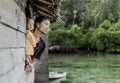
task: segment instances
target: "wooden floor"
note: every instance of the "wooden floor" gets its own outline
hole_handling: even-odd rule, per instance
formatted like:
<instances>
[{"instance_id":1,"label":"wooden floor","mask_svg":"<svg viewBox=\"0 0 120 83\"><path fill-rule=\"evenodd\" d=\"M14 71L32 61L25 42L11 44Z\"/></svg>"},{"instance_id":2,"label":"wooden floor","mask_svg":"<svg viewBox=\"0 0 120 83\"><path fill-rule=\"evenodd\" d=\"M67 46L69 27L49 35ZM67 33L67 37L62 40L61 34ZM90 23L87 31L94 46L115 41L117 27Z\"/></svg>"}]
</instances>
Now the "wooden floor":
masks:
<instances>
[{"instance_id":1,"label":"wooden floor","mask_svg":"<svg viewBox=\"0 0 120 83\"><path fill-rule=\"evenodd\" d=\"M40 61L37 62L35 69L35 83L49 83L48 70L48 47L47 36L42 39L44 39L46 43L46 47L45 51L42 56L40 60Z\"/></svg>"}]
</instances>

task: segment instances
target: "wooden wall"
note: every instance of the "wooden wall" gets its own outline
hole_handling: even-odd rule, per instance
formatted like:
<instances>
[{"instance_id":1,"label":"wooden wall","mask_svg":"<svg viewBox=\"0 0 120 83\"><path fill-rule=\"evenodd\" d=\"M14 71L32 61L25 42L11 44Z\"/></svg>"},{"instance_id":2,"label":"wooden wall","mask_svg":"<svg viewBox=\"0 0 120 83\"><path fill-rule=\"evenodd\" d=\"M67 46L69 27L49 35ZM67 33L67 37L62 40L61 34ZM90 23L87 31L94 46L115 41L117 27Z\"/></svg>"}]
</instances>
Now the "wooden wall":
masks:
<instances>
[{"instance_id":1,"label":"wooden wall","mask_svg":"<svg viewBox=\"0 0 120 83\"><path fill-rule=\"evenodd\" d=\"M42 36L42 37L44 40L46 44L46 47L44 52L43 55L42 55L40 60L38 61L37 62L35 69L35 83L49 83L49 79L48 75L49 77L48 72L48 36L46 35L47 36Z\"/></svg>"},{"instance_id":2,"label":"wooden wall","mask_svg":"<svg viewBox=\"0 0 120 83\"><path fill-rule=\"evenodd\" d=\"M34 83L34 72L31 76L27 75L26 77L26 72L24 71L25 59L25 36L26 28L25 30L26 24L26 18L24 13L24 9L26 5L26 3L25 5L26 0L0 0L0 83ZM47 52L48 54L47 47L45 51L45 52L42 57L40 62L39 60L36 66L36 74L35 83L49 83L48 74L48 64L47 62L48 56ZM45 41L47 41L47 37L43 37L45 38Z\"/></svg>"},{"instance_id":3,"label":"wooden wall","mask_svg":"<svg viewBox=\"0 0 120 83\"><path fill-rule=\"evenodd\" d=\"M14 0L0 0L0 83L27 83L26 80L26 74L24 70L24 65L25 55L24 51L25 45L25 30L26 22L25 14L21 10Z\"/></svg>"}]
</instances>

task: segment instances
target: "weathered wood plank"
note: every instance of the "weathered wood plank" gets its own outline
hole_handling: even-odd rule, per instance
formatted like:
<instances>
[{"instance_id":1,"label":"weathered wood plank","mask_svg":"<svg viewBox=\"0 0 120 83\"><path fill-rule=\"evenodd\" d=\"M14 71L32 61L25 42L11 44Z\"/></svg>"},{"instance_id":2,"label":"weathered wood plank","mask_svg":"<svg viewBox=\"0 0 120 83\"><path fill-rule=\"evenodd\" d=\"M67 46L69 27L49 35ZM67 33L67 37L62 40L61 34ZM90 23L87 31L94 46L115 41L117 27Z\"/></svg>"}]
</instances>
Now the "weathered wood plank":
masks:
<instances>
[{"instance_id":1,"label":"weathered wood plank","mask_svg":"<svg viewBox=\"0 0 120 83\"><path fill-rule=\"evenodd\" d=\"M24 71L25 63L25 49L24 51L25 43L25 36L26 18L23 12L19 7L15 1L16 0L0 0L0 36L1 34L0 39L0 83L27 83L26 80L26 72Z\"/></svg>"},{"instance_id":2,"label":"weathered wood plank","mask_svg":"<svg viewBox=\"0 0 120 83\"><path fill-rule=\"evenodd\" d=\"M48 41L48 36L44 36L43 39L45 40L46 46L45 50L42 56L41 57L40 61L37 62L35 69L35 83L49 83L49 79L48 68L48 43L47 39Z\"/></svg>"},{"instance_id":3,"label":"weathered wood plank","mask_svg":"<svg viewBox=\"0 0 120 83\"><path fill-rule=\"evenodd\" d=\"M0 83L26 83L26 79L25 81L26 75L25 74L24 67L23 63L18 65L15 67L15 68L8 72L4 74L0 77Z\"/></svg>"},{"instance_id":4,"label":"weathered wood plank","mask_svg":"<svg viewBox=\"0 0 120 83\"><path fill-rule=\"evenodd\" d=\"M14 65L16 66L20 64L25 61L25 55L24 51L25 53L24 48L14 48L16 49L11 48L11 50L10 50L13 56Z\"/></svg>"},{"instance_id":5,"label":"weathered wood plank","mask_svg":"<svg viewBox=\"0 0 120 83\"><path fill-rule=\"evenodd\" d=\"M17 31L16 34L16 40L17 44L16 42L17 47L25 47L25 34L21 34L23 33Z\"/></svg>"},{"instance_id":6,"label":"weathered wood plank","mask_svg":"<svg viewBox=\"0 0 120 83\"><path fill-rule=\"evenodd\" d=\"M23 31L21 32L25 32L25 28L26 20L24 19L26 19L24 14L21 10L17 5L14 0L8 1L10 0L1 0L0 3L0 22L4 23L14 28Z\"/></svg>"},{"instance_id":7,"label":"weathered wood plank","mask_svg":"<svg viewBox=\"0 0 120 83\"><path fill-rule=\"evenodd\" d=\"M17 29L25 33L26 31L26 16L25 15L19 7L17 7L17 26L18 28Z\"/></svg>"},{"instance_id":8,"label":"weathered wood plank","mask_svg":"<svg viewBox=\"0 0 120 83\"><path fill-rule=\"evenodd\" d=\"M9 80L6 80L7 76L3 75L5 76L0 77L0 83L9 83Z\"/></svg>"},{"instance_id":9,"label":"weathered wood plank","mask_svg":"<svg viewBox=\"0 0 120 83\"><path fill-rule=\"evenodd\" d=\"M24 48L19 48L15 49L11 48L9 49L1 49L0 52L0 60L1 58L0 63L0 77L11 71L15 71L12 69L14 69L21 64L23 65L20 67L24 67L25 56L24 53ZM20 70L19 72L23 70L25 69Z\"/></svg>"},{"instance_id":10,"label":"weathered wood plank","mask_svg":"<svg viewBox=\"0 0 120 83\"><path fill-rule=\"evenodd\" d=\"M9 80L9 83L26 83L25 79L26 77L24 69L24 65L23 64L25 63L22 63L18 65L12 70L8 73L7 74L8 78L6 79Z\"/></svg>"},{"instance_id":11,"label":"weathered wood plank","mask_svg":"<svg viewBox=\"0 0 120 83\"><path fill-rule=\"evenodd\" d=\"M0 3L0 14L1 20L0 21L8 24L9 25L14 26L12 27L17 28L17 24L16 21L17 23L16 14L17 6L15 2L12 0L9 2L9 0L1 0Z\"/></svg>"},{"instance_id":12,"label":"weathered wood plank","mask_svg":"<svg viewBox=\"0 0 120 83\"><path fill-rule=\"evenodd\" d=\"M1 34L0 39L0 48L4 48L15 47L25 47L25 35L24 34L20 32L10 28L2 24L0 24L0 36Z\"/></svg>"}]
</instances>

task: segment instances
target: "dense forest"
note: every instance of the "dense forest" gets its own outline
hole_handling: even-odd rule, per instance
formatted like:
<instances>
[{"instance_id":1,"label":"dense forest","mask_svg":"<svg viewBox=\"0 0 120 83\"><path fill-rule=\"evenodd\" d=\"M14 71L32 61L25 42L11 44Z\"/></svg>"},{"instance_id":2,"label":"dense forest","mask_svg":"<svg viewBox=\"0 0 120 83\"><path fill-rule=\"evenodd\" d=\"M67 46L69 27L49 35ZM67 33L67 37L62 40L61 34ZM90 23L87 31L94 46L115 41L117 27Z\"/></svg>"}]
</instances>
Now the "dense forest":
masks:
<instances>
[{"instance_id":1,"label":"dense forest","mask_svg":"<svg viewBox=\"0 0 120 83\"><path fill-rule=\"evenodd\" d=\"M73 49L77 51L81 51L85 50L89 51L106 52L110 52L119 53L120 51L120 4L120 0L63 0L62 3L61 13L61 17L64 22L64 26L63 23L55 23L51 25L51 29L49 33L49 42L50 46L59 46L60 48Z\"/></svg>"}]
</instances>

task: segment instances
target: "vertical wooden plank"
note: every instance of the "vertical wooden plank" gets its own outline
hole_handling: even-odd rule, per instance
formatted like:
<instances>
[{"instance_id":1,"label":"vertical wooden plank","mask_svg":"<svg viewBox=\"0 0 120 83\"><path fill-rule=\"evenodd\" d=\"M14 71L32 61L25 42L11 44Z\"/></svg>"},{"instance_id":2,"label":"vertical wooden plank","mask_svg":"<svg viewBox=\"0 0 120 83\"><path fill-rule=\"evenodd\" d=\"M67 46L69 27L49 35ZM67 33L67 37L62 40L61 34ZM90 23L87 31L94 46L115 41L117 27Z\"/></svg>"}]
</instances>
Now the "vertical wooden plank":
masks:
<instances>
[{"instance_id":1,"label":"vertical wooden plank","mask_svg":"<svg viewBox=\"0 0 120 83\"><path fill-rule=\"evenodd\" d=\"M0 76L6 74L4 73L9 72L20 64L22 64L24 66L25 57L24 52L24 48L18 48L12 49L14 48L11 48L7 49L0 49L0 60L1 58L0 63Z\"/></svg>"},{"instance_id":2,"label":"vertical wooden plank","mask_svg":"<svg viewBox=\"0 0 120 83\"><path fill-rule=\"evenodd\" d=\"M2 24L0 24L0 36L1 34L0 39L0 48L4 48L17 47L25 47L25 34L22 33L13 29L9 28L9 27Z\"/></svg>"},{"instance_id":3,"label":"vertical wooden plank","mask_svg":"<svg viewBox=\"0 0 120 83\"><path fill-rule=\"evenodd\" d=\"M12 57L12 53L11 55L10 49L1 49L0 52L0 75L4 75L4 73L8 72L14 67L14 63Z\"/></svg>"},{"instance_id":4,"label":"vertical wooden plank","mask_svg":"<svg viewBox=\"0 0 120 83\"><path fill-rule=\"evenodd\" d=\"M5 24L11 27L19 30L25 33L26 19L25 15L18 5L16 4L14 0L1 0L0 3L0 22Z\"/></svg>"},{"instance_id":5,"label":"vertical wooden plank","mask_svg":"<svg viewBox=\"0 0 120 83\"><path fill-rule=\"evenodd\" d=\"M48 75L49 77L48 72L48 36L44 36L43 39L44 39L46 44L46 48L42 56L41 55L41 59L37 62L35 69L35 83L49 83L49 79Z\"/></svg>"},{"instance_id":6,"label":"vertical wooden plank","mask_svg":"<svg viewBox=\"0 0 120 83\"><path fill-rule=\"evenodd\" d=\"M0 18L1 16L0 22L2 22L11 26L17 29L17 21L16 17L17 5L13 0L1 0L0 3Z\"/></svg>"},{"instance_id":7,"label":"vertical wooden plank","mask_svg":"<svg viewBox=\"0 0 120 83\"><path fill-rule=\"evenodd\" d=\"M17 17L16 15L17 19L17 29L25 33L26 31L26 19L25 15L21 9L19 8L21 7L17 7L17 12L16 10Z\"/></svg>"},{"instance_id":8,"label":"vertical wooden plank","mask_svg":"<svg viewBox=\"0 0 120 83\"><path fill-rule=\"evenodd\" d=\"M25 34L26 20L25 15L18 5L16 4L15 0L0 0L0 36L1 34L0 39L0 83L26 83L25 77L26 79L26 74L24 70L25 62L25 50L24 52L25 44Z\"/></svg>"},{"instance_id":9,"label":"vertical wooden plank","mask_svg":"<svg viewBox=\"0 0 120 83\"><path fill-rule=\"evenodd\" d=\"M25 47L25 34L22 33L17 31L16 34L16 46L19 47Z\"/></svg>"},{"instance_id":10,"label":"vertical wooden plank","mask_svg":"<svg viewBox=\"0 0 120 83\"><path fill-rule=\"evenodd\" d=\"M0 48L14 47L16 47L16 31L8 27L3 25L4 24L0 24L0 36L1 34L0 39Z\"/></svg>"}]
</instances>

